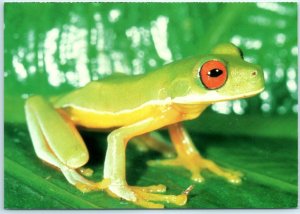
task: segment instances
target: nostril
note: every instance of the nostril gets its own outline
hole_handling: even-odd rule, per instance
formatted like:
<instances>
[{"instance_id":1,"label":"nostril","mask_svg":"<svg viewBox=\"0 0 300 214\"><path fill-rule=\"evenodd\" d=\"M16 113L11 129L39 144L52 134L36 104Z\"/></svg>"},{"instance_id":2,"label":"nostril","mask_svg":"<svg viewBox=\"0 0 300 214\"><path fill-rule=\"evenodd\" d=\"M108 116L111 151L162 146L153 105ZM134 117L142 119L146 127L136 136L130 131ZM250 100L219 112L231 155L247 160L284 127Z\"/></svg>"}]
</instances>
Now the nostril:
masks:
<instances>
[{"instance_id":1,"label":"nostril","mask_svg":"<svg viewBox=\"0 0 300 214\"><path fill-rule=\"evenodd\" d=\"M253 77L257 75L257 71L253 71L251 74L252 78Z\"/></svg>"}]
</instances>

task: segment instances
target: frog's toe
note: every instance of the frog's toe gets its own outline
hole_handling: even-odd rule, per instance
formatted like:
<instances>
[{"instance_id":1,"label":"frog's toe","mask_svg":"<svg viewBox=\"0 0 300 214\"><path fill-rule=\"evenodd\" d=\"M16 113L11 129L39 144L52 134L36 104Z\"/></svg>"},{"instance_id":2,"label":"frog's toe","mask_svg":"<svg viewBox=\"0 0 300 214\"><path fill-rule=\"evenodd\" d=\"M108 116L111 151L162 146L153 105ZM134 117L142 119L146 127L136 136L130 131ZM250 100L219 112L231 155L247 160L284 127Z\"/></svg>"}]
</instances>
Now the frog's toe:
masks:
<instances>
[{"instance_id":1,"label":"frog's toe","mask_svg":"<svg viewBox=\"0 0 300 214\"><path fill-rule=\"evenodd\" d=\"M88 183L86 182L79 182L75 183L75 187L80 190L80 191L84 193L92 191L96 191L103 190L107 188L108 188L109 184L110 184L110 180L108 179L104 179L100 182L93 182L89 181Z\"/></svg>"},{"instance_id":2,"label":"frog's toe","mask_svg":"<svg viewBox=\"0 0 300 214\"><path fill-rule=\"evenodd\" d=\"M141 189L134 189L136 190L132 190L136 193L137 197L137 201L135 202L139 202L139 200L150 202L148 201L158 201L162 202L169 203L181 206L185 205L187 201L187 194L173 195L167 195L151 193L142 191ZM163 207L164 206L160 207L163 208Z\"/></svg>"},{"instance_id":3,"label":"frog's toe","mask_svg":"<svg viewBox=\"0 0 300 214\"><path fill-rule=\"evenodd\" d=\"M201 175L199 171L194 172L193 170L192 173L191 179L196 182L201 183L205 181L205 180L202 175Z\"/></svg>"},{"instance_id":4,"label":"frog's toe","mask_svg":"<svg viewBox=\"0 0 300 214\"><path fill-rule=\"evenodd\" d=\"M94 191L96 189L95 184L88 184L80 182L77 182L75 185L76 188L82 192L85 193L92 191Z\"/></svg>"},{"instance_id":5,"label":"frog's toe","mask_svg":"<svg viewBox=\"0 0 300 214\"><path fill-rule=\"evenodd\" d=\"M137 205L145 208L156 209L163 209L164 207L164 205L159 203L155 203L145 200L141 198L138 198L137 200L133 202L133 203Z\"/></svg>"},{"instance_id":6,"label":"frog's toe","mask_svg":"<svg viewBox=\"0 0 300 214\"><path fill-rule=\"evenodd\" d=\"M134 192L135 190L138 191L152 193L162 193L166 191L166 186L161 184L157 185L155 185L143 187L135 186L131 186L131 188Z\"/></svg>"},{"instance_id":7,"label":"frog's toe","mask_svg":"<svg viewBox=\"0 0 300 214\"><path fill-rule=\"evenodd\" d=\"M178 166L183 165L179 162L181 161L177 158L173 159L169 159L161 160L153 160L147 161L147 164L150 166Z\"/></svg>"},{"instance_id":8,"label":"frog's toe","mask_svg":"<svg viewBox=\"0 0 300 214\"><path fill-rule=\"evenodd\" d=\"M199 165L201 166L201 169L207 169L215 174L224 178L229 182L234 184L238 184L241 183L241 179L243 176L243 174L237 171L233 171L228 169L225 169L217 165L217 164L210 160L204 159L202 159L200 163L199 161Z\"/></svg>"},{"instance_id":9,"label":"frog's toe","mask_svg":"<svg viewBox=\"0 0 300 214\"><path fill-rule=\"evenodd\" d=\"M87 177L91 177L93 175L94 171L90 168L80 167L78 170L81 174Z\"/></svg>"},{"instance_id":10,"label":"frog's toe","mask_svg":"<svg viewBox=\"0 0 300 214\"><path fill-rule=\"evenodd\" d=\"M69 183L73 185L82 192L84 192L95 191L104 189L108 187L110 183L110 180L108 179L104 179L100 182L95 182L87 179L80 174L77 170L68 168L69 167L62 167L61 170L64 175L69 182Z\"/></svg>"},{"instance_id":11,"label":"frog's toe","mask_svg":"<svg viewBox=\"0 0 300 214\"><path fill-rule=\"evenodd\" d=\"M139 206L147 208L152 208L156 209L160 208L164 208L164 203L170 203L181 206L185 204L187 200L187 196L190 191L185 191L179 195L170 195L158 194L166 191L166 186L162 185L156 185L144 187L135 186L121 185L115 185L111 184L105 191L113 197L118 198L129 201Z\"/></svg>"},{"instance_id":12,"label":"frog's toe","mask_svg":"<svg viewBox=\"0 0 300 214\"><path fill-rule=\"evenodd\" d=\"M229 172L231 171L229 171L226 177L229 182L234 184L238 184L241 183L243 175L242 173L234 171Z\"/></svg>"}]
</instances>

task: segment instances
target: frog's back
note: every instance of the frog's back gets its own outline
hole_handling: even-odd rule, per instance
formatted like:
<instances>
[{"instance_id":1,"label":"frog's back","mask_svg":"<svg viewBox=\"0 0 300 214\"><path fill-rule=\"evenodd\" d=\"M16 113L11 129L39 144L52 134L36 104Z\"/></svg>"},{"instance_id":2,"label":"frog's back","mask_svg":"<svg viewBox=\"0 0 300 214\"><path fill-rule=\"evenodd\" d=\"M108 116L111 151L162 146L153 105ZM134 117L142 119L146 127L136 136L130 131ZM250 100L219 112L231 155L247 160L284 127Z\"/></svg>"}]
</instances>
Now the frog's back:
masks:
<instances>
[{"instance_id":1,"label":"frog's back","mask_svg":"<svg viewBox=\"0 0 300 214\"><path fill-rule=\"evenodd\" d=\"M115 113L121 111L125 109L132 109L139 106L140 104L149 101L146 99L152 99L140 90L145 83L142 75L137 76L119 75L113 75L113 76L106 78L102 80L90 82L85 86L81 88L75 90L63 96L55 102L55 108L61 108L74 107L93 110L99 112L106 112Z\"/></svg>"},{"instance_id":2,"label":"frog's back","mask_svg":"<svg viewBox=\"0 0 300 214\"><path fill-rule=\"evenodd\" d=\"M55 107L58 108L74 107L93 110L99 112L115 113L126 110L131 110L139 107L144 104L159 100L159 101L168 98L167 89L171 86L172 82L178 78L177 76L181 77L185 75L190 76L188 71L192 70L197 60L198 59L194 57L168 64L157 70L141 75L135 75L115 74L101 80L88 83L87 85L68 94L62 97L55 102Z\"/></svg>"},{"instance_id":3,"label":"frog's back","mask_svg":"<svg viewBox=\"0 0 300 214\"><path fill-rule=\"evenodd\" d=\"M159 95L155 83L148 86L145 80L146 76L142 75L135 76L117 75L102 80L90 82L87 85L59 98L54 104L55 108L64 110L76 124L92 128L109 128L133 123L146 117L154 111L155 107L155 101L157 101Z\"/></svg>"}]
</instances>

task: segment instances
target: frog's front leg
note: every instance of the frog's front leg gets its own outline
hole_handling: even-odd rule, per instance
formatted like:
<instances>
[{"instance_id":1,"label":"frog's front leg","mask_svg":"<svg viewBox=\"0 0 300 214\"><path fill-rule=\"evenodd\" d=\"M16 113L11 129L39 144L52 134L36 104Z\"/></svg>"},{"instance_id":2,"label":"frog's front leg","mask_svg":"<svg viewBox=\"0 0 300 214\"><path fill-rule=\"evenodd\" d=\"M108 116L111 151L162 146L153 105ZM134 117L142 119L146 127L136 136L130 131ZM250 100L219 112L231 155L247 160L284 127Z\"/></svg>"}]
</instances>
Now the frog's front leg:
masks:
<instances>
[{"instance_id":1,"label":"frog's front leg","mask_svg":"<svg viewBox=\"0 0 300 214\"><path fill-rule=\"evenodd\" d=\"M73 124L54 109L46 100L39 96L35 96L27 99L25 106L26 119L30 134L33 143L34 149L38 157L49 164L61 170L68 182L75 186L82 191L86 192L87 191L100 189L105 187L105 183L96 183L83 177L77 170L88 161L89 155L86 147L81 137Z\"/></svg>"},{"instance_id":2,"label":"frog's front leg","mask_svg":"<svg viewBox=\"0 0 300 214\"><path fill-rule=\"evenodd\" d=\"M213 162L202 157L195 147L190 137L186 131L181 124L179 123L168 126L170 136L177 153L177 157L175 159L171 159L154 161L147 162L151 165L164 165L177 166L181 166L185 168L191 172L192 176L191 175L192 180L199 182L205 181L201 175L201 171L206 169L214 173L219 176L226 178L229 182L234 183L240 183L241 179L241 173L223 169Z\"/></svg>"},{"instance_id":3,"label":"frog's front leg","mask_svg":"<svg viewBox=\"0 0 300 214\"><path fill-rule=\"evenodd\" d=\"M166 121L168 117L160 116L156 118L150 118L131 125L119 128L110 133L108 137L108 145L104 168L104 178L109 179L111 182L109 186L108 191L112 196L116 196L126 200L131 201L137 205L149 208L161 208L164 206L161 204L153 203L149 201L161 201L175 204L180 205L184 205L187 200L187 194L182 194L177 196L173 195L169 195L155 194L159 192L164 192L166 188L164 185L159 185L147 187L137 187L129 186L126 181L125 164L125 151L127 143L130 139L134 137L145 133L154 130L163 126L168 122Z\"/></svg>"}]
</instances>

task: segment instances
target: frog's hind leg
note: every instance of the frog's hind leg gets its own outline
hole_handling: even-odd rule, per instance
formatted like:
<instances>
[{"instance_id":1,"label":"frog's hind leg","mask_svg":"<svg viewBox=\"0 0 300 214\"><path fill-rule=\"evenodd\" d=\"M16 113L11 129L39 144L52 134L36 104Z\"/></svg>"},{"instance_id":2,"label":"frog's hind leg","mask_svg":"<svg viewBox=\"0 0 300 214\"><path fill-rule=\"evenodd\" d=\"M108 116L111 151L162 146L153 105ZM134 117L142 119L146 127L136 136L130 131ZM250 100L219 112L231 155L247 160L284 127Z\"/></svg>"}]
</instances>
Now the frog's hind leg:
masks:
<instances>
[{"instance_id":1,"label":"frog's hind leg","mask_svg":"<svg viewBox=\"0 0 300 214\"><path fill-rule=\"evenodd\" d=\"M173 157L175 154L174 146L173 148L170 144L167 144L160 134L161 133L155 132L150 132L152 133L147 133L136 137L130 140L140 151L147 151L150 149L160 153L164 156L167 157Z\"/></svg>"},{"instance_id":2,"label":"frog's hind leg","mask_svg":"<svg viewBox=\"0 0 300 214\"><path fill-rule=\"evenodd\" d=\"M86 147L81 137L73 124L56 111L46 100L39 96L30 97L26 102L25 107L26 118L31 138L33 143L34 149L38 157L49 164L61 170L68 182L75 186L82 191L98 189L101 187L102 183L96 183L85 178L81 174L77 172L77 169L85 164L89 160L89 155Z\"/></svg>"},{"instance_id":3,"label":"frog's hind leg","mask_svg":"<svg viewBox=\"0 0 300 214\"><path fill-rule=\"evenodd\" d=\"M177 157L174 159L161 160L149 161L148 164L153 165L178 166L184 167L191 172L191 179L195 181L200 182L205 181L201 174L202 170L208 170L219 176L223 177L232 183L240 183L242 174L238 172L224 169L212 161L206 159L202 157L195 147L187 132L185 130L181 125L177 123L169 126L169 132L173 143L177 153Z\"/></svg>"}]
</instances>

